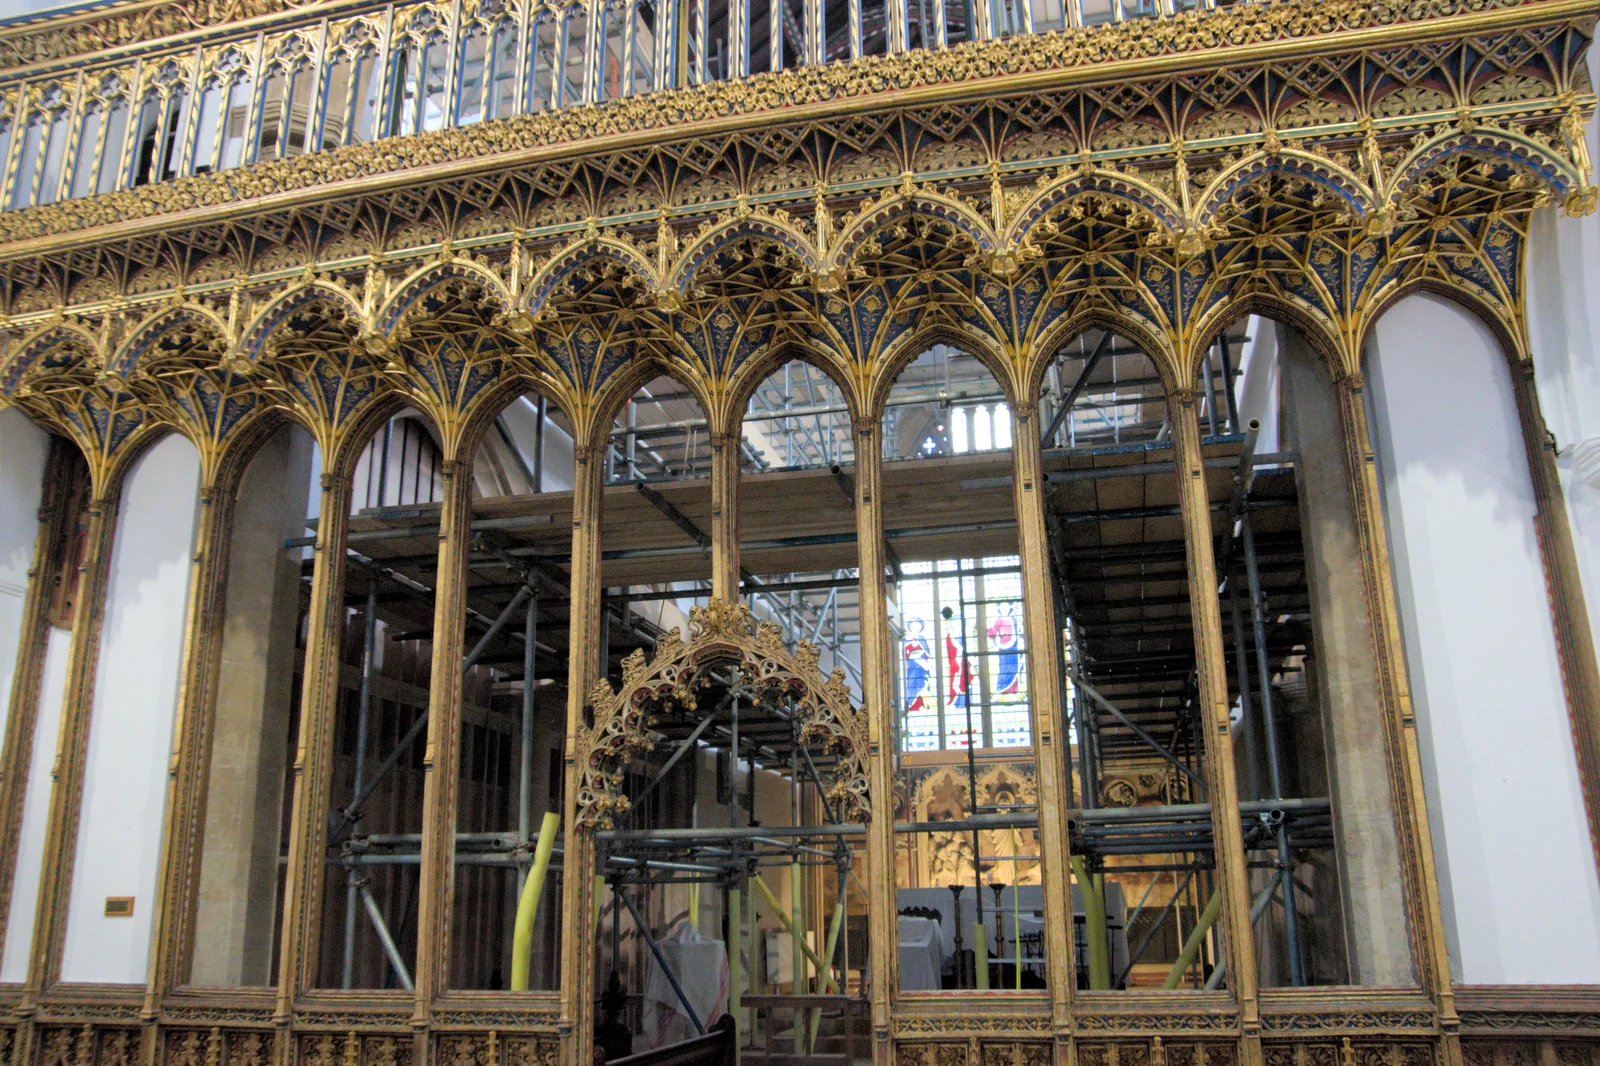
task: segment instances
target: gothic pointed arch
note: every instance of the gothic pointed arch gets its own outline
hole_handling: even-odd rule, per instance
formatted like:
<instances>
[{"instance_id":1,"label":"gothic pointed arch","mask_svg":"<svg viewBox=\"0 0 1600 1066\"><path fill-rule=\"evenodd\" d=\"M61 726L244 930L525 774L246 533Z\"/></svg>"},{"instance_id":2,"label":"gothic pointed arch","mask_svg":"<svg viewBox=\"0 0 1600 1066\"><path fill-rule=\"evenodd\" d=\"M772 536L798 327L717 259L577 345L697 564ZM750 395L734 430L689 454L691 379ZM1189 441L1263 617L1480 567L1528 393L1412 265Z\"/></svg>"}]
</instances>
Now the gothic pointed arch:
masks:
<instances>
[{"instance_id":1,"label":"gothic pointed arch","mask_svg":"<svg viewBox=\"0 0 1600 1066\"><path fill-rule=\"evenodd\" d=\"M1528 347L1526 331L1520 320L1513 316L1506 307L1483 293L1454 284L1442 278L1418 275L1393 285L1375 296L1351 328L1355 342L1352 347L1356 359L1360 359L1379 321L1395 306L1409 297L1421 293L1432 294L1458 306L1483 323L1498 341L1507 360L1513 367L1529 365L1532 357Z\"/></svg>"},{"instance_id":2,"label":"gothic pointed arch","mask_svg":"<svg viewBox=\"0 0 1600 1066\"><path fill-rule=\"evenodd\" d=\"M1273 316L1290 318L1321 336L1335 330L1331 323L1337 318L1348 255L1344 250L1351 242L1328 242L1276 234L1261 234L1218 242L1198 260L1206 266L1206 280L1186 307L1182 380L1192 379L1211 339L1253 302L1272 309Z\"/></svg>"},{"instance_id":3,"label":"gothic pointed arch","mask_svg":"<svg viewBox=\"0 0 1600 1066\"><path fill-rule=\"evenodd\" d=\"M780 341L737 367L727 381L726 390L730 424L738 419L753 395L767 377L791 361L799 361L811 365L827 376L840 390L852 412L859 414L862 408L850 362L845 355L822 343L797 339Z\"/></svg>"},{"instance_id":4,"label":"gothic pointed arch","mask_svg":"<svg viewBox=\"0 0 1600 1066\"><path fill-rule=\"evenodd\" d=\"M260 368L260 384L274 406L292 413L312 434L326 455L332 455L343 431L388 390L383 380L387 354L362 335L360 315L352 313L344 301L325 295L321 287L304 288L305 300L282 308L283 313L261 323L254 360Z\"/></svg>"},{"instance_id":5,"label":"gothic pointed arch","mask_svg":"<svg viewBox=\"0 0 1600 1066\"><path fill-rule=\"evenodd\" d=\"M705 226L689 239L664 282L664 296L669 299L686 297L703 281L702 272L715 268L726 253L733 252L734 263L724 264L721 273L727 274L743 265L742 261L763 254L763 250L776 251L779 266L789 268L798 274L818 275L823 269L822 257L807 234L791 218L773 211L745 206L727 221ZM741 244L749 250L743 254L736 252Z\"/></svg>"},{"instance_id":6,"label":"gothic pointed arch","mask_svg":"<svg viewBox=\"0 0 1600 1066\"><path fill-rule=\"evenodd\" d=\"M1138 344L1161 376L1161 387L1170 392L1183 377L1178 367L1179 355L1172 350L1170 338L1147 323L1119 308L1100 302L1086 302L1071 313L1054 321L1028 350L1028 356L1021 368L1018 400L1021 405L1037 405L1047 370L1064 348L1087 331L1097 329L1124 337Z\"/></svg>"},{"instance_id":7,"label":"gothic pointed arch","mask_svg":"<svg viewBox=\"0 0 1600 1066\"><path fill-rule=\"evenodd\" d=\"M1009 312L1019 353L1026 355L1051 346L1064 320L1090 312L1140 321L1152 334L1165 335L1176 314L1178 287L1173 283L1172 242L1163 228L1152 228L1137 206L1124 199L1084 192L1058 202L1026 232L1029 251L1037 254L1010 283Z\"/></svg>"},{"instance_id":8,"label":"gothic pointed arch","mask_svg":"<svg viewBox=\"0 0 1600 1066\"><path fill-rule=\"evenodd\" d=\"M123 367L130 387L161 420L177 427L197 447L205 477L210 479L235 433L267 409L266 395L259 386L253 365L229 360L226 335L218 329L215 317L183 306L156 319L143 334L144 341Z\"/></svg>"},{"instance_id":9,"label":"gothic pointed arch","mask_svg":"<svg viewBox=\"0 0 1600 1066\"><path fill-rule=\"evenodd\" d=\"M1300 150L1283 147L1273 152L1258 151L1226 168L1212 180L1199 199L1194 210L1195 227L1202 231L1210 227L1228 204L1249 186L1275 176L1296 178L1314 185L1323 194L1335 197L1355 219L1364 220L1376 214L1380 208L1369 185L1356 173L1338 162Z\"/></svg>"},{"instance_id":10,"label":"gothic pointed arch","mask_svg":"<svg viewBox=\"0 0 1600 1066\"><path fill-rule=\"evenodd\" d=\"M1342 339L1340 322L1329 317L1322 309L1309 307L1297 300L1267 291L1258 290L1239 293L1213 306L1204 318L1193 325L1185 358L1185 380L1192 380L1200 374L1208 351L1233 323L1252 315L1291 326L1308 342L1322 362L1330 378L1336 380L1359 371L1359 358Z\"/></svg>"},{"instance_id":11,"label":"gothic pointed arch","mask_svg":"<svg viewBox=\"0 0 1600 1066\"><path fill-rule=\"evenodd\" d=\"M1419 144L1397 165L1382 198L1386 209L1397 212L1418 192L1426 193L1425 187L1434 175L1449 180L1458 175L1440 173L1452 160L1464 156L1484 164L1489 170L1485 177L1507 183L1526 185L1530 180L1542 188L1559 204L1571 200L1580 214L1590 176L1583 167L1566 158L1561 153L1519 131L1493 126L1478 126L1470 130L1451 129Z\"/></svg>"},{"instance_id":12,"label":"gothic pointed arch","mask_svg":"<svg viewBox=\"0 0 1600 1066\"><path fill-rule=\"evenodd\" d=\"M973 258L984 259L994 256L1001 246L992 226L969 205L950 195L908 185L886 191L879 199L867 201L857 213L846 220L840 230L837 242L829 253L828 268L831 275L842 278L856 269L860 258L872 259L877 246L873 239L901 219L913 217L931 221L947 229L949 233L970 246L967 250Z\"/></svg>"},{"instance_id":13,"label":"gothic pointed arch","mask_svg":"<svg viewBox=\"0 0 1600 1066\"><path fill-rule=\"evenodd\" d=\"M184 303L155 312L138 325L112 355L108 364L108 370L125 378L131 377L146 363L180 348L215 348L214 361L221 361L228 329L223 318L209 308L193 302Z\"/></svg>"},{"instance_id":14,"label":"gothic pointed arch","mask_svg":"<svg viewBox=\"0 0 1600 1066\"><path fill-rule=\"evenodd\" d=\"M528 281L523 299L524 310L533 315L539 315L557 301L564 286L574 295L609 281L609 295L620 300L626 289L653 291L660 286L659 274L654 264L630 242L610 235L596 233L575 239L545 260Z\"/></svg>"},{"instance_id":15,"label":"gothic pointed arch","mask_svg":"<svg viewBox=\"0 0 1600 1066\"><path fill-rule=\"evenodd\" d=\"M0 394L10 399L26 388L30 379L86 360L91 364L95 363L100 344L92 332L71 321L52 321L28 334L20 341L14 353L0 363Z\"/></svg>"},{"instance_id":16,"label":"gothic pointed arch","mask_svg":"<svg viewBox=\"0 0 1600 1066\"><path fill-rule=\"evenodd\" d=\"M316 279L287 290L264 306L245 327L241 335L239 350L250 361L260 361L268 338L291 317L319 311L330 318L340 318L359 323L362 313L359 300L337 283Z\"/></svg>"},{"instance_id":17,"label":"gothic pointed arch","mask_svg":"<svg viewBox=\"0 0 1600 1066\"><path fill-rule=\"evenodd\" d=\"M99 369L92 349L65 344L51 348L42 356L49 373L21 381L12 398L33 419L72 439L87 460L95 496L105 496L130 457L166 428L146 403L119 378Z\"/></svg>"},{"instance_id":18,"label":"gothic pointed arch","mask_svg":"<svg viewBox=\"0 0 1600 1066\"><path fill-rule=\"evenodd\" d=\"M517 331L503 287L492 273L470 261L457 260L432 268L412 283L415 299L394 301L380 317L391 367L399 369L416 406L427 413L441 433L446 454L453 455L462 427L478 397L506 374L511 353L525 349L525 338Z\"/></svg>"},{"instance_id":19,"label":"gothic pointed arch","mask_svg":"<svg viewBox=\"0 0 1600 1066\"><path fill-rule=\"evenodd\" d=\"M1017 394L1012 365L992 336L982 334L964 323L933 320L908 333L877 354L871 381L863 391L866 398L865 417L881 423L893 389L902 372L920 356L937 344L947 344L976 359L994 379L998 387L1005 392L1008 400Z\"/></svg>"},{"instance_id":20,"label":"gothic pointed arch","mask_svg":"<svg viewBox=\"0 0 1600 1066\"><path fill-rule=\"evenodd\" d=\"M437 299L448 300L466 290L475 288L481 291L484 299L497 304L499 312L508 313L512 310L512 302L503 282L492 270L469 258L458 256L420 268L405 279L386 300L376 316L375 324L380 333L388 335L413 313L419 302L432 295ZM437 292L442 286L447 290L443 293Z\"/></svg>"},{"instance_id":21,"label":"gothic pointed arch","mask_svg":"<svg viewBox=\"0 0 1600 1066\"><path fill-rule=\"evenodd\" d=\"M1163 190L1151 182L1136 175L1089 167L1066 170L1055 179L1042 183L1015 208L1007 225L1004 240L1005 246L1020 249L1034 245L1038 239L1053 236L1060 215L1086 200L1110 201L1133 208L1130 214L1146 219L1171 237L1183 228L1182 208Z\"/></svg>"},{"instance_id":22,"label":"gothic pointed arch","mask_svg":"<svg viewBox=\"0 0 1600 1066\"><path fill-rule=\"evenodd\" d=\"M532 393L542 397L574 427L582 425L583 397L569 388L564 379L549 370L542 359L507 360L502 373L490 386L479 391L459 413L458 450L462 456L470 456L481 446L484 435L492 426L499 413L519 396Z\"/></svg>"},{"instance_id":23,"label":"gothic pointed arch","mask_svg":"<svg viewBox=\"0 0 1600 1066\"><path fill-rule=\"evenodd\" d=\"M1452 297L1484 318L1517 358L1527 358L1523 265L1527 243L1527 212L1523 207L1538 194L1528 189L1508 190L1463 181L1412 201L1417 217L1379 241L1347 316L1351 338L1364 338L1387 307L1408 292L1422 287ZM1463 217L1452 214L1452 199L1478 201L1480 212ZM1475 166L1469 157L1458 155L1448 164L1464 170Z\"/></svg>"}]
</instances>

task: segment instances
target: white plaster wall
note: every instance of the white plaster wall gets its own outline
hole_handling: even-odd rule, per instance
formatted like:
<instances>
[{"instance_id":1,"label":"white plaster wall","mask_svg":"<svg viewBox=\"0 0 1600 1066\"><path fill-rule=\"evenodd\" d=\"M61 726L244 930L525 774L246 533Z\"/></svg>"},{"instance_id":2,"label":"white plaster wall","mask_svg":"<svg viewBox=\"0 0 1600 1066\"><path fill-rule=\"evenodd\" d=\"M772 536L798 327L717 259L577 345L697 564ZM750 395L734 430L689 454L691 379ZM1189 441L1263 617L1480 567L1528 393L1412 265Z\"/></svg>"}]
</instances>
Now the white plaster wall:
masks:
<instances>
[{"instance_id":1,"label":"white plaster wall","mask_svg":"<svg viewBox=\"0 0 1600 1066\"><path fill-rule=\"evenodd\" d=\"M23 607L38 530L38 510L49 437L30 422L25 415L13 408L0 411L0 734L5 729L21 631Z\"/></svg>"},{"instance_id":2,"label":"white plaster wall","mask_svg":"<svg viewBox=\"0 0 1600 1066\"><path fill-rule=\"evenodd\" d=\"M88 746L84 797L62 963L63 981L141 982L145 981L164 811L167 764L171 749L194 534L199 469L196 449L180 436L170 434L137 459L125 480L113 548ZM103 913L106 896L135 896L134 917L106 918Z\"/></svg>"},{"instance_id":3,"label":"white plaster wall","mask_svg":"<svg viewBox=\"0 0 1600 1066\"><path fill-rule=\"evenodd\" d=\"M548 403L543 435L543 492L569 491L573 488L574 468L574 451L572 439L553 419L558 410L553 403ZM508 406L502 415L510 433L520 445L531 467L537 430L537 398L525 395Z\"/></svg>"},{"instance_id":4,"label":"white plaster wall","mask_svg":"<svg viewBox=\"0 0 1600 1066\"><path fill-rule=\"evenodd\" d=\"M37 512L41 497L42 480L50 438L16 408L0 409L0 584L9 589L21 590L26 584L38 528Z\"/></svg>"},{"instance_id":5,"label":"white plaster wall","mask_svg":"<svg viewBox=\"0 0 1600 1066\"><path fill-rule=\"evenodd\" d=\"M18 846L16 871L8 915L7 934L0 962L0 982L22 982L27 975L46 836L53 767L58 747L58 736L65 689L70 632L52 627L48 635Z\"/></svg>"},{"instance_id":6,"label":"white plaster wall","mask_svg":"<svg viewBox=\"0 0 1600 1066\"><path fill-rule=\"evenodd\" d=\"M1278 416L1279 412L1279 370L1277 356L1277 327L1274 322L1252 314L1248 320L1246 341L1240 351L1238 365L1240 376L1238 403L1241 420L1246 423L1253 418L1261 422L1256 451L1263 454L1279 451Z\"/></svg>"},{"instance_id":7,"label":"white plaster wall","mask_svg":"<svg viewBox=\"0 0 1600 1066\"><path fill-rule=\"evenodd\" d=\"M0 411L0 735L8 718L22 626L24 604L37 534L43 475L48 447L48 436L14 408ZM32 902L20 914L21 925L8 921L8 929L19 931L7 939L18 943L23 972L14 978L7 966L12 953L8 950L0 960L0 981L22 980L25 975L27 948L31 934ZM36 895L38 874L36 854L32 871L19 867L11 911L17 915L23 880L31 876L31 892ZM36 746L35 762L42 759L48 768L53 749L53 727L42 755ZM38 806L42 810L48 803L48 793Z\"/></svg>"},{"instance_id":8,"label":"white plaster wall","mask_svg":"<svg viewBox=\"0 0 1600 1066\"><path fill-rule=\"evenodd\" d=\"M1600 885L1589 841L1534 524L1534 501L1508 370L1498 342L1480 321L1453 303L1426 294L1405 298L1378 321L1368 356L1372 431L1380 465L1386 512L1453 976L1468 983L1552 983L1600 981Z\"/></svg>"}]
</instances>

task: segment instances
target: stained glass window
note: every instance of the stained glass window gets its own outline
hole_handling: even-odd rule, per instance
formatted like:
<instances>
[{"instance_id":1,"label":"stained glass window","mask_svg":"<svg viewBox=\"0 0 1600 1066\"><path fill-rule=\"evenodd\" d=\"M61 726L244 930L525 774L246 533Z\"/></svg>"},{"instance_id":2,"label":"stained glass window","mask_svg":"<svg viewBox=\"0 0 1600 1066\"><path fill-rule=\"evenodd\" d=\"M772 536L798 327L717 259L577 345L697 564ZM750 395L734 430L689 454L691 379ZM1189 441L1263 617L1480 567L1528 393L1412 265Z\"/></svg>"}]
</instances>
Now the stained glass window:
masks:
<instances>
[{"instance_id":1,"label":"stained glass window","mask_svg":"<svg viewBox=\"0 0 1600 1066\"><path fill-rule=\"evenodd\" d=\"M905 563L898 587L900 614L901 746L904 751L961 750L970 743L979 748L1027 747L1032 744L1019 561L1015 556Z\"/></svg>"}]
</instances>

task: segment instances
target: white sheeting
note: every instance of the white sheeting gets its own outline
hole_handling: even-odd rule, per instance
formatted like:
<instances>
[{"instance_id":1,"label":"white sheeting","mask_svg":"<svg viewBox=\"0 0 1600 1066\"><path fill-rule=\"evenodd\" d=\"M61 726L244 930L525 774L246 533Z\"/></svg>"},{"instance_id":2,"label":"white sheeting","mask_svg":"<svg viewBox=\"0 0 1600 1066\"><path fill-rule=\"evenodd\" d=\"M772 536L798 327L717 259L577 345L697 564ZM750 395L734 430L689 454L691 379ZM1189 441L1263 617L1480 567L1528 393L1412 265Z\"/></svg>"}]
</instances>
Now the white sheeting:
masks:
<instances>
[{"instance_id":1,"label":"white sheeting","mask_svg":"<svg viewBox=\"0 0 1600 1066\"><path fill-rule=\"evenodd\" d=\"M1041 937L1044 929L1043 919L1026 913L1015 915L1009 912L1002 912L1000 916L1001 924L1001 936L1006 944L1008 961L1013 961L1016 951L1018 932L1024 937ZM1034 962L1043 963L1042 947L1029 945L1023 953L1024 965Z\"/></svg>"},{"instance_id":2,"label":"white sheeting","mask_svg":"<svg viewBox=\"0 0 1600 1066\"><path fill-rule=\"evenodd\" d=\"M724 942L704 936L687 922L682 922L658 942L663 956L701 1022L708 1030L726 1012L729 990L729 965ZM665 973L651 953L646 977L644 1011L644 1037L650 1048L658 1048L699 1035Z\"/></svg>"},{"instance_id":3,"label":"white sheeting","mask_svg":"<svg viewBox=\"0 0 1600 1066\"><path fill-rule=\"evenodd\" d=\"M899 916L898 921L898 944L901 987L902 991L940 990L946 952L941 923L930 918L907 916Z\"/></svg>"}]
</instances>

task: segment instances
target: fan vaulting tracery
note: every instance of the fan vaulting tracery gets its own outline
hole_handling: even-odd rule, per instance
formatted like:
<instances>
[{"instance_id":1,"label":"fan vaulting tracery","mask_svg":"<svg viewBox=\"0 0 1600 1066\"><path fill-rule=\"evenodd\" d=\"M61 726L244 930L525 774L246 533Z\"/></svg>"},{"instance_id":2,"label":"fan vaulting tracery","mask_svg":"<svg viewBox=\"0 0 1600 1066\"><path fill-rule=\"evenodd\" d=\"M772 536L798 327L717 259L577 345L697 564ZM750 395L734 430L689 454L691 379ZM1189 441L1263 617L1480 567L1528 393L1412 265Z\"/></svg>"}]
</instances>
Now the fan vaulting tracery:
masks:
<instances>
[{"instance_id":1,"label":"fan vaulting tracery","mask_svg":"<svg viewBox=\"0 0 1600 1066\"><path fill-rule=\"evenodd\" d=\"M0 214L0 236L46 236L37 249L0 245L0 396L78 440L100 471L159 426L192 435L211 466L255 419L275 410L307 425L330 455L379 403L408 402L439 426L447 452L502 382L536 386L571 413L581 437L606 424L628 378L649 365L685 380L723 433L733 422L734 382L779 351L799 352L834 374L865 418L903 348L933 336L956 340L991 362L1011 396L1025 399L1054 350L1093 320L1141 339L1172 388L1186 388L1192 361L1229 317L1248 307L1273 307L1305 326L1343 375L1358 372L1361 342L1377 311L1397 294L1424 284L1456 295L1492 322L1515 353L1523 350L1521 262L1529 212L1549 203L1583 214L1596 200L1582 128L1590 109L1581 25L1562 22L1343 53L1331 36L1324 55L905 108L901 106L673 140L383 190L283 208L240 203L226 219L183 220L128 240L87 240L99 198ZM496 121L444 134L479 138L515 127ZM981 46L1049 50L1053 36ZM1228 10L1205 14L1206 26L1237 18ZM384 142L398 152L430 134ZM1279 12L1291 21L1307 13L1293 2Z\"/></svg>"},{"instance_id":2,"label":"fan vaulting tracery","mask_svg":"<svg viewBox=\"0 0 1600 1066\"><path fill-rule=\"evenodd\" d=\"M1529 213L1550 197L1550 188L1515 159L1464 150L1447 153L1389 209L1364 207L1298 167L1261 167L1217 204L1203 241L1188 251L1144 207L1069 174L986 196L950 190L932 201L908 182L848 214L806 227L735 215L683 240L663 222L652 239L601 230L542 253L519 243L502 256L447 247L401 276L375 264L301 275L285 293L236 285L225 296L160 302L141 319L128 312L55 314L13 343L0 378L0 393L110 461L146 423L171 426L214 453L258 413L275 408L303 421L330 450L364 410L391 394L419 407L453 443L492 386L513 375L540 384L589 427L607 417L595 404L619 376L647 360L684 378L718 411L743 368L779 349L798 349L833 371L858 403L875 394L894 353L911 338L942 330L1003 364L1014 395L1025 396L1040 364L1090 316L1151 341L1158 363L1174 388L1189 379L1184 363L1247 304L1272 305L1312 325L1347 374L1358 368L1361 339L1378 309L1396 293L1427 284L1457 294L1514 340L1522 335L1520 263ZM832 235L827 248L794 243Z\"/></svg>"}]
</instances>

